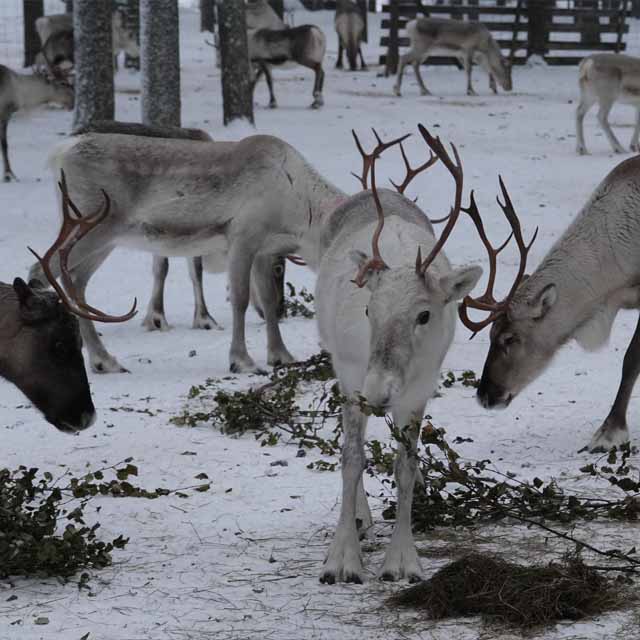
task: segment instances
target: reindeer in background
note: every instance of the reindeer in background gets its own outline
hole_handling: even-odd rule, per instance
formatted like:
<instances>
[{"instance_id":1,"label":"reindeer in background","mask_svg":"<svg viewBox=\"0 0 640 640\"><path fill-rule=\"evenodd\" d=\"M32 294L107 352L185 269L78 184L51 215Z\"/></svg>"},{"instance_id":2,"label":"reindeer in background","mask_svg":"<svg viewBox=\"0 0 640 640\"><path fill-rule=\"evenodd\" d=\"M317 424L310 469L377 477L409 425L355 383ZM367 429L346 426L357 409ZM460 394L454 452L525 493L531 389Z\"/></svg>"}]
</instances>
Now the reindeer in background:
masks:
<instances>
[{"instance_id":1,"label":"reindeer in background","mask_svg":"<svg viewBox=\"0 0 640 640\"><path fill-rule=\"evenodd\" d=\"M336 31L338 35L338 41L339 47L336 68L343 69L343 51L346 51L348 63L351 71L357 70L357 57L360 55L361 69L366 71L367 67L362 54L361 45L364 35L365 23L358 6L350 0L338 0L336 4L336 10L334 22Z\"/></svg>"},{"instance_id":2,"label":"reindeer in background","mask_svg":"<svg viewBox=\"0 0 640 640\"><path fill-rule=\"evenodd\" d=\"M7 129L9 121L13 114L20 110L33 108L39 105L53 103L69 110L73 109L74 103L74 89L61 77L50 77L44 74L38 73L30 75L17 73L5 66L0 65L0 143L3 161L3 178L6 183L16 179L9 161Z\"/></svg>"},{"instance_id":3,"label":"reindeer in background","mask_svg":"<svg viewBox=\"0 0 640 640\"><path fill-rule=\"evenodd\" d=\"M434 18L418 18L407 23L406 29L410 42L410 50L401 56L394 91L397 96L401 96L401 87L404 70L407 64L412 64L422 95L431 95L423 81L420 72L420 64L435 52L441 51L459 58L463 65L467 76L467 95L476 95L471 78L473 62L476 62L482 66L489 76L489 84L493 93L497 93L497 81L506 92L512 90L511 61L503 57L498 45L487 28L479 22L453 20Z\"/></svg>"}]
</instances>

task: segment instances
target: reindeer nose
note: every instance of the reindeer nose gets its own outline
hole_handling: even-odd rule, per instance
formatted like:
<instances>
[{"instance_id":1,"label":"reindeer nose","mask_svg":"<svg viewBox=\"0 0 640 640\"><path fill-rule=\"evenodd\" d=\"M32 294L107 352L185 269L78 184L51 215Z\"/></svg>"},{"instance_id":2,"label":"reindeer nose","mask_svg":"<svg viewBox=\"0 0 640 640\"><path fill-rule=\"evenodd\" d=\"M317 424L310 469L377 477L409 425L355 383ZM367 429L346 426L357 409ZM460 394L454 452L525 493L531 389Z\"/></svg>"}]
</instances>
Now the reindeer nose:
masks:
<instances>
[{"instance_id":1,"label":"reindeer nose","mask_svg":"<svg viewBox=\"0 0 640 640\"><path fill-rule=\"evenodd\" d=\"M95 423L97 415L95 410L84 412L81 417L81 429L85 429L89 427Z\"/></svg>"},{"instance_id":2,"label":"reindeer nose","mask_svg":"<svg viewBox=\"0 0 640 640\"><path fill-rule=\"evenodd\" d=\"M490 380L482 379L478 388L477 395L477 399L483 408L488 409L496 407L503 407L508 404L507 397L508 395L505 389Z\"/></svg>"}]
</instances>

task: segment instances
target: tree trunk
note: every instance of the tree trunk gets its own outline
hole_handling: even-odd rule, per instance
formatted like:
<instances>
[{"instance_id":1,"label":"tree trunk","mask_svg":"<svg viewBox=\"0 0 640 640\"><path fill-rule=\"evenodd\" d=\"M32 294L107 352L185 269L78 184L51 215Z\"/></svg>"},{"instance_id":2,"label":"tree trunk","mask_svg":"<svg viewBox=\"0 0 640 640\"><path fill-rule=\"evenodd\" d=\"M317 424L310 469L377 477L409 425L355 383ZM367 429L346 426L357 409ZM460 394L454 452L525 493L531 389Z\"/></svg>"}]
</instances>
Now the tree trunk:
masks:
<instances>
[{"instance_id":1,"label":"tree trunk","mask_svg":"<svg viewBox=\"0 0 640 640\"><path fill-rule=\"evenodd\" d=\"M113 49L112 44L112 0L74 0L73 22L74 34L75 78L75 100L74 127L85 126L95 120L114 120Z\"/></svg>"},{"instance_id":2,"label":"tree trunk","mask_svg":"<svg viewBox=\"0 0 640 640\"><path fill-rule=\"evenodd\" d=\"M215 0L200 0L200 32L208 32L215 33Z\"/></svg>"},{"instance_id":3,"label":"tree trunk","mask_svg":"<svg viewBox=\"0 0 640 640\"><path fill-rule=\"evenodd\" d=\"M280 19L284 20L284 0L268 0L269 4L280 18Z\"/></svg>"},{"instance_id":4,"label":"tree trunk","mask_svg":"<svg viewBox=\"0 0 640 640\"><path fill-rule=\"evenodd\" d=\"M140 0L141 38L142 104L142 123L150 125L161 125L181 126L179 37L178 0Z\"/></svg>"},{"instance_id":5,"label":"tree trunk","mask_svg":"<svg viewBox=\"0 0 640 640\"><path fill-rule=\"evenodd\" d=\"M223 96L224 125L228 124L234 120L244 118L253 124L254 120L251 71L248 53L245 7L244 3L236 0L218 0L218 22L220 45L222 90Z\"/></svg>"},{"instance_id":6,"label":"tree trunk","mask_svg":"<svg viewBox=\"0 0 640 640\"><path fill-rule=\"evenodd\" d=\"M23 0L23 18L24 40L24 67L29 67L34 64L36 55L41 50L41 45L38 34L35 28L35 23L36 19L44 15L44 0Z\"/></svg>"}]
</instances>

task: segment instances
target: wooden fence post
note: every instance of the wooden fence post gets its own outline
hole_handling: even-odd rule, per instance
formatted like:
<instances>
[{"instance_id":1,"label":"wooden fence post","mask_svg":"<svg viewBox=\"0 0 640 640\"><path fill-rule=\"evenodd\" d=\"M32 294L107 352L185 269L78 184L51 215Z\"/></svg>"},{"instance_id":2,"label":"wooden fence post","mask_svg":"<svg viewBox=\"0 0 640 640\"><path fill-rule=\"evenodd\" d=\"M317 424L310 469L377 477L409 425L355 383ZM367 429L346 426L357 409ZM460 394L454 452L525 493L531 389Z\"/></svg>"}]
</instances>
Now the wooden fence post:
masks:
<instances>
[{"instance_id":1,"label":"wooden fence post","mask_svg":"<svg viewBox=\"0 0 640 640\"><path fill-rule=\"evenodd\" d=\"M548 51L547 47L548 41L548 24L551 20L551 15L550 10L554 0L529 0L528 25L528 47L527 56L536 55L544 57Z\"/></svg>"},{"instance_id":2,"label":"wooden fence post","mask_svg":"<svg viewBox=\"0 0 640 640\"><path fill-rule=\"evenodd\" d=\"M23 0L23 19L24 41L24 67L29 67L34 64L36 55L41 50L41 45L39 37L35 27L35 23L36 19L44 15L44 0Z\"/></svg>"},{"instance_id":3,"label":"wooden fence post","mask_svg":"<svg viewBox=\"0 0 640 640\"><path fill-rule=\"evenodd\" d=\"M389 41L386 58L385 77L397 73L399 54L399 11L398 0L389 0L390 11L389 16L390 20Z\"/></svg>"}]
</instances>

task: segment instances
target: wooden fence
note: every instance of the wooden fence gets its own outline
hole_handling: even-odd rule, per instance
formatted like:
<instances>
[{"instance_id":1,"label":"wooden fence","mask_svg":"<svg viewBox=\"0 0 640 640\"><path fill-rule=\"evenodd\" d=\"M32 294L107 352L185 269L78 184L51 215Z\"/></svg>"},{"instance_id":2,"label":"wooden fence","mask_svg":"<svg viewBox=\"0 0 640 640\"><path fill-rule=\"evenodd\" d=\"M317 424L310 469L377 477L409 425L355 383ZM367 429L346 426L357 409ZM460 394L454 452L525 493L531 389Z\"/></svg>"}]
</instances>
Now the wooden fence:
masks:
<instances>
[{"instance_id":1,"label":"wooden fence","mask_svg":"<svg viewBox=\"0 0 640 640\"><path fill-rule=\"evenodd\" d=\"M380 61L386 68L388 73L396 73L400 47L409 47L409 41L404 32L407 21L421 16L473 20L481 21L491 31L506 56L511 54L514 64L522 64L533 54L541 55L548 64L577 64L584 56L597 51L621 52L625 50L624 36L629 28L625 18L631 15L631 2L626 0L520 0L508 2L501 0L480 3L476 0L464 0L449 4L428 4L419 0L391 0L383 6L383 12L381 45L387 49L386 54L381 56ZM458 64L458 59L446 57L429 57L429 64Z\"/></svg>"}]
</instances>

